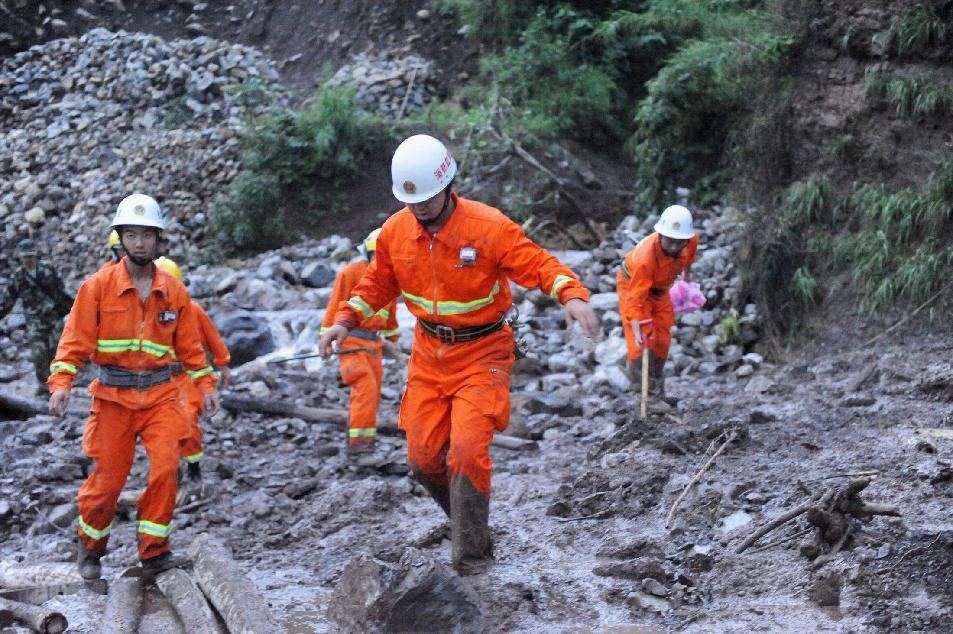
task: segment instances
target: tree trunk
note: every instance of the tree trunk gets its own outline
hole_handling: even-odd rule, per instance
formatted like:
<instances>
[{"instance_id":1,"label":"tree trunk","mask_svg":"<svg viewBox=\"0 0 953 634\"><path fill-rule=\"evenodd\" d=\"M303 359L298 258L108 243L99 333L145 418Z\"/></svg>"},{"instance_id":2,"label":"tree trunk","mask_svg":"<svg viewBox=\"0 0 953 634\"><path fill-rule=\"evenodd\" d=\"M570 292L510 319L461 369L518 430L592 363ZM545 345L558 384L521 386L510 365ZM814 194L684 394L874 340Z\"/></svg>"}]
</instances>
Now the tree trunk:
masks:
<instances>
[{"instance_id":1,"label":"tree trunk","mask_svg":"<svg viewBox=\"0 0 953 634\"><path fill-rule=\"evenodd\" d=\"M224 634L204 596L189 574L180 569L172 569L159 574L156 578L156 584L174 608L188 631L199 632L206 634Z\"/></svg>"},{"instance_id":2,"label":"tree trunk","mask_svg":"<svg viewBox=\"0 0 953 634\"><path fill-rule=\"evenodd\" d=\"M231 411L244 412L250 411L291 417L295 417L314 422L325 422L346 423L348 419L348 411L343 409L330 409L309 407L281 401L241 396L233 394L224 394L221 399L222 407Z\"/></svg>"},{"instance_id":3,"label":"tree trunk","mask_svg":"<svg viewBox=\"0 0 953 634\"><path fill-rule=\"evenodd\" d=\"M65 631L68 625L67 620L62 614L42 607L0 598L0 611L7 611L12 614L14 618L29 626L35 632L42 634L59 634Z\"/></svg>"},{"instance_id":4,"label":"tree trunk","mask_svg":"<svg viewBox=\"0 0 953 634\"><path fill-rule=\"evenodd\" d=\"M83 579L79 574L75 564L69 563L53 563L26 565L22 563L9 561L0 561L0 587L12 589L78 583L82 583Z\"/></svg>"},{"instance_id":5,"label":"tree trunk","mask_svg":"<svg viewBox=\"0 0 953 634\"><path fill-rule=\"evenodd\" d=\"M224 619L230 634L254 634L283 631L271 613L270 607L253 584L240 569L232 557L230 549L221 542L206 533L196 538L189 547L188 553L193 562L193 568L200 587Z\"/></svg>"},{"instance_id":6,"label":"tree trunk","mask_svg":"<svg viewBox=\"0 0 953 634\"><path fill-rule=\"evenodd\" d=\"M133 634L137 632L141 616L143 598L142 591L142 578L130 576L117 578L110 585L105 613L101 622L100 634Z\"/></svg>"}]
</instances>

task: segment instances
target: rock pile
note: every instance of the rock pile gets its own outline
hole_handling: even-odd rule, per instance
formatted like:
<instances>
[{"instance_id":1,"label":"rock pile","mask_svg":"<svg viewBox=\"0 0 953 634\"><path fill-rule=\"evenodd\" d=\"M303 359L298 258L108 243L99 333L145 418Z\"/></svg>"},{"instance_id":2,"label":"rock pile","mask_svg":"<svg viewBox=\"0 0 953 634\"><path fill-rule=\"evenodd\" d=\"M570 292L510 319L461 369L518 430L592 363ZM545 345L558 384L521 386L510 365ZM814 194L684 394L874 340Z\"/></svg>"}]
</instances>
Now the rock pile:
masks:
<instances>
[{"instance_id":1,"label":"rock pile","mask_svg":"<svg viewBox=\"0 0 953 634\"><path fill-rule=\"evenodd\" d=\"M80 275L95 269L103 257L107 225L119 199L135 191L149 192L158 199L174 218L166 234L174 245L195 244L204 240L210 202L227 187L238 168L238 136L247 118L267 107L259 97L260 88L278 76L268 59L253 49L201 37L190 40L165 41L155 36L94 29L81 37L56 40L36 46L5 60L0 68L0 144L7 149L0 158L0 218L5 226L0 241L6 249L28 234L38 238L62 268Z\"/></svg>"},{"instance_id":2,"label":"rock pile","mask_svg":"<svg viewBox=\"0 0 953 634\"><path fill-rule=\"evenodd\" d=\"M415 55L409 55L399 58L394 58L386 52L375 57L357 55L350 64L340 68L327 84L332 85L354 84L357 88L356 99L370 110L376 109L384 115L400 118L407 112L422 108L437 94L430 62Z\"/></svg>"}]
</instances>

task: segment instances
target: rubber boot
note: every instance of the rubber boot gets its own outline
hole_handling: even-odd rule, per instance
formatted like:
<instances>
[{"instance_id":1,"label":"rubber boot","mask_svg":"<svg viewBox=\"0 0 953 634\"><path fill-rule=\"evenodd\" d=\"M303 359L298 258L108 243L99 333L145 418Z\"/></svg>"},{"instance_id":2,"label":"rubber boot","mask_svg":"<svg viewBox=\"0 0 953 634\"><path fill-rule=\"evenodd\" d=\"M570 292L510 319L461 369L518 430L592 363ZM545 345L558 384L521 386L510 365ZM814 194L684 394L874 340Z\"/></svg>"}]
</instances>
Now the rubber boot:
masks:
<instances>
[{"instance_id":1,"label":"rubber boot","mask_svg":"<svg viewBox=\"0 0 953 634\"><path fill-rule=\"evenodd\" d=\"M650 395L655 390L653 395L656 400L660 400L673 407L678 403L677 399L667 396L665 389L665 378L664 367L667 359L657 357L653 352L650 361Z\"/></svg>"},{"instance_id":2,"label":"rubber boot","mask_svg":"<svg viewBox=\"0 0 953 634\"><path fill-rule=\"evenodd\" d=\"M485 571L493 560L492 543L489 533L488 519L489 513L489 496L477 490L466 476L458 476L451 479L450 494L452 512L451 518L452 560L454 569L462 576L477 574Z\"/></svg>"},{"instance_id":3,"label":"rubber boot","mask_svg":"<svg viewBox=\"0 0 953 634\"><path fill-rule=\"evenodd\" d=\"M414 477L428 492L449 518L451 517L451 499L449 487L445 485L441 485L436 483L424 473L414 470Z\"/></svg>"},{"instance_id":4,"label":"rubber boot","mask_svg":"<svg viewBox=\"0 0 953 634\"><path fill-rule=\"evenodd\" d=\"M101 563L100 561L102 554L89 550L83 540L79 537L77 545L77 565L80 576L84 579L89 580L99 579L101 576Z\"/></svg>"},{"instance_id":5,"label":"rubber boot","mask_svg":"<svg viewBox=\"0 0 953 634\"><path fill-rule=\"evenodd\" d=\"M166 552L152 558L141 561L141 566L145 577L149 578L153 578L162 572L175 568L182 568L190 565L190 560L184 557L177 556L170 552Z\"/></svg>"}]
</instances>

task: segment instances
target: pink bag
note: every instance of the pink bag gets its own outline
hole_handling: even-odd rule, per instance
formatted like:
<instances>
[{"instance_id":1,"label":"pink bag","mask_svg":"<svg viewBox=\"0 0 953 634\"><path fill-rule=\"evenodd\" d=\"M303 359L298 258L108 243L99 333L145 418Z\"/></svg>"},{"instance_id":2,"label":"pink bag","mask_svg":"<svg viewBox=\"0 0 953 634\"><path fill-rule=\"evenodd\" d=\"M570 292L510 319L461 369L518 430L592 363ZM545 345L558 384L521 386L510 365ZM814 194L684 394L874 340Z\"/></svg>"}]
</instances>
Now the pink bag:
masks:
<instances>
[{"instance_id":1,"label":"pink bag","mask_svg":"<svg viewBox=\"0 0 953 634\"><path fill-rule=\"evenodd\" d=\"M669 291L670 298L673 304L676 315L693 312L704 306L706 302L706 298L701 291L698 283L692 282L687 282L681 280L676 281Z\"/></svg>"}]
</instances>

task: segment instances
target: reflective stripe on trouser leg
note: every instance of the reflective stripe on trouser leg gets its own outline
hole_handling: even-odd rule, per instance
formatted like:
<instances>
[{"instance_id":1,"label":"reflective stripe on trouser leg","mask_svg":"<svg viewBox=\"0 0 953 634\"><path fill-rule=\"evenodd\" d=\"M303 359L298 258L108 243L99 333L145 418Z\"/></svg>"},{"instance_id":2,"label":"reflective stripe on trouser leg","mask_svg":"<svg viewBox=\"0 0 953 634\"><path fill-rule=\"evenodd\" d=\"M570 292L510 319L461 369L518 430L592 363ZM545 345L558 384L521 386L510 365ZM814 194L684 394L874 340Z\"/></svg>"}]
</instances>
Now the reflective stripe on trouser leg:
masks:
<instances>
[{"instance_id":1,"label":"reflective stripe on trouser leg","mask_svg":"<svg viewBox=\"0 0 953 634\"><path fill-rule=\"evenodd\" d=\"M105 552L118 498L126 481L134 459L136 437L135 412L116 403L94 398L89 419L84 431L82 446L86 454L95 461L93 470L80 488L78 495L79 526L78 533L88 550L100 553Z\"/></svg>"},{"instance_id":2,"label":"reflective stripe on trouser leg","mask_svg":"<svg viewBox=\"0 0 953 634\"><path fill-rule=\"evenodd\" d=\"M138 518L139 557L144 561L169 551L168 541L177 490L178 463L180 455L179 441L188 430L181 409L174 400L169 400L144 411L139 433L150 463L147 485L137 504Z\"/></svg>"}]
</instances>

